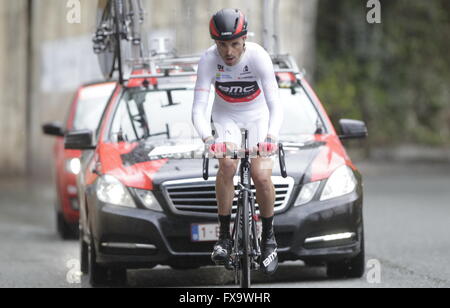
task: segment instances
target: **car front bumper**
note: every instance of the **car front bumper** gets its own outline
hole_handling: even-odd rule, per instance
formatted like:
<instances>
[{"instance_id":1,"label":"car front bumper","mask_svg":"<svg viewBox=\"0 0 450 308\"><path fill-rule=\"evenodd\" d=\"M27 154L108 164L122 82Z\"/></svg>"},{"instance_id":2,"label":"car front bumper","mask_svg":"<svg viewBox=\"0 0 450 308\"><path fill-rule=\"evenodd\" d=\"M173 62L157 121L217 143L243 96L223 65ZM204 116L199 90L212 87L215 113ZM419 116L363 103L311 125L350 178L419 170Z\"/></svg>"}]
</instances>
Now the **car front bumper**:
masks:
<instances>
[{"instance_id":1,"label":"car front bumper","mask_svg":"<svg viewBox=\"0 0 450 308\"><path fill-rule=\"evenodd\" d=\"M210 256L214 242L191 242L191 224L196 223L216 223L217 219L201 217L179 216L143 209L121 207L103 203L95 199L93 209L94 213L90 213L93 236L97 253L97 259L98 263L134 268L140 268L152 266L157 264L176 265L212 265ZM316 263L334 261L353 257L360 252L363 233L362 204L362 194L354 192L345 196L326 201L315 201L302 206L292 207L282 213L276 215L274 221L274 229L278 244L278 253L280 261L291 260L300 260ZM344 239L333 239L336 234L349 236Z\"/></svg>"}]
</instances>

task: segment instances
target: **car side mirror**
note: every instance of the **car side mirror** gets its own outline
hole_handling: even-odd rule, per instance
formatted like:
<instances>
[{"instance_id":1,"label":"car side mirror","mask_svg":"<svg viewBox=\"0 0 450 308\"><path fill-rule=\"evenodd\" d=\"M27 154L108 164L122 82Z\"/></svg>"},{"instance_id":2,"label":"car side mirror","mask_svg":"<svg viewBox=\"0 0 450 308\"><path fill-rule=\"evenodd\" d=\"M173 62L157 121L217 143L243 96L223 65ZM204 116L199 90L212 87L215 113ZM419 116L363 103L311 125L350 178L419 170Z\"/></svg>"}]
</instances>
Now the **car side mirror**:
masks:
<instances>
[{"instance_id":1,"label":"car side mirror","mask_svg":"<svg viewBox=\"0 0 450 308\"><path fill-rule=\"evenodd\" d=\"M96 148L96 147L93 143L93 132L90 130L85 129L83 130L79 130L70 132L65 135L64 142L65 149L82 150L91 150Z\"/></svg>"},{"instance_id":2,"label":"car side mirror","mask_svg":"<svg viewBox=\"0 0 450 308\"><path fill-rule=\"evenodd\" d=\"M43 125L42 126L43 133L47 135L53 136L64 137L65 132L62 124L58 122L53 122L51 123L47 123Z\"/></svg>"},{"instance_id":3,"label":"car side mirror","mask_svg":"<svg viewBox=\"0 0 450 308\"><path fill-rule=\"evenodd\" d=\"M340 119L339 123L341 130L342 135L338 135L341 140L350 139L357 139L366 138L368 135L368 133L366 125L363 121L348 119Z\"/></svg>"}]
</instances>

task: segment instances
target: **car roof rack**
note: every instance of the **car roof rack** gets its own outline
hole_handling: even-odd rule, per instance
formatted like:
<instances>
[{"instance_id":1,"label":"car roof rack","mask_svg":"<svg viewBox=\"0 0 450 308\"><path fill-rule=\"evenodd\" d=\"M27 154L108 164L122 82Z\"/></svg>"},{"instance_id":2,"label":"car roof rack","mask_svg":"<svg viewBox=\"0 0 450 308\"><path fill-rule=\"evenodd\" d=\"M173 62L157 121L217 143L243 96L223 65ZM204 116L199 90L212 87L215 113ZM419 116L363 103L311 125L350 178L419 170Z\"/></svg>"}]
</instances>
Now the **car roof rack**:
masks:
<instances>
[{"instance_id":1,"label":"car roof rack","mask_svg":"<svg viewBox=\"0 0 450 308\"><path fill-rule=\"evenodd\" d=\"M127 81L131 79L162 78L184 76L196 76L198 63L200 59L200 56L181 56L177 57L160 57L150 58L148 62L151 63L150 64L148 69L137 69L136 71L140 72L147 71L147 73L134 73L132 72L130 76L123 81Z\"/></svg>"},{"instance_id":2,"label":"car roof rack","mask_svg":"<svg viewBox=\"0 0 450 308\"><path fill-rule=\"evenodd\" d=\"M150 68L148 73L141 73L131 74L125 81L132 79L163 78L185 76L196 76L197 74L198 63L200 59L200 56L182 56L178 57L169 57L150 59ZM304 70L300 70L294 58L288 54L279 54L277 55L271 55L271 59L274 66L275 73L292 73L298 78L302 78L306 74Z\"/></svg>"},{"instance_id":3,"label":"car roof rack","mask_svg":"<svg viewBox=\"0 0 450 308\"><path fill-rule=\"evenodd\" d=\"M306 75L306 71L304 69L300 70L295 60L291 55L287 54L278 54L276 55L271 55L272 63L273 61L274 69L275 73L293 73L296 77L300 79L304 77Z\"/></svg>"}]
</instances>

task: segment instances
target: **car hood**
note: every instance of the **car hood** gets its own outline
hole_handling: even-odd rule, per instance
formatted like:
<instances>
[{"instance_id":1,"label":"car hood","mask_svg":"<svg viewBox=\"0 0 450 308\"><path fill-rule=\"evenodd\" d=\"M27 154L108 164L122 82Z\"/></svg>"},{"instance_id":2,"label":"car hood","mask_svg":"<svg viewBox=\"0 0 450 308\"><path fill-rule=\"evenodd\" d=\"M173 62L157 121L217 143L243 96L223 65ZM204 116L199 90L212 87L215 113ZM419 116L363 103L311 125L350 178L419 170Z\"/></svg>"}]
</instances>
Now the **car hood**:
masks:
<instances>
[{"instance_id":1,"label":"car hood","mask_svg":"<svg viewBox=\"0 0 450 308\"><path fill-rule=\"evenodd\" d=\"M177 142L153 144L143 142L131 144L124 143L114 144L105 144L101 152L103 173L114 175L126 186L144 189L157 189L163 181L197 178L202 178L202 173L201 144L188 147ZM282 141L284 148L286 165L288 176L292 177L296 184L320 180L328 178L333 171L340 166L346 164L354 168L345 151L337 135L315 135L302 138L300 142ZM152 159L152 154L159 154L179 151L182 148L188 150L183 153L183 158L174 158L174 154L165 158ZM218 160L211 159L209 169L210 178L216 176L218 169ZM278 157L274 157L273 176L280 176Z\"/></svg>"}]
</instances>

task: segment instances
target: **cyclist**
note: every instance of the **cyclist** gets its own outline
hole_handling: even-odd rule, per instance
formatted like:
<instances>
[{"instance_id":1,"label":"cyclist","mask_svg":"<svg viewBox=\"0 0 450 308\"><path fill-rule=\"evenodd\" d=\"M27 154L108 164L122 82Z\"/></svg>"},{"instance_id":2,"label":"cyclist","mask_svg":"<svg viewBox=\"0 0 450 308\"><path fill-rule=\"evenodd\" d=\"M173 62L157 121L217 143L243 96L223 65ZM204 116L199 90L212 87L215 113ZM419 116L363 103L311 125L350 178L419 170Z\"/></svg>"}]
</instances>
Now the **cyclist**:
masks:
<instances>
[{"instance_id":1,"label":"cyclist","mask_svg":"<svg viewBox=\"0 0 450 308\"><path fill-rule=\"evenodd\" d=\"M212 16L209 26L211 38L216 42L203 55L199 63L192 113L193 124L204 142L207 151L218 156L241 145L241 129L249 129L249 145L251 149L259 149L261 155L251 159L251 176L256 188L256 196L262 222L262 232L260 269L267 274L274 274L278 265L277 247L273 227L275 191L271 178L273 162L268 156L277 150L277 140L283 117L277 84L271 59L267 52L259 44L246 42L247 19L239 9L222 9ZM230 231L231 212L234 195L234 187L233 180L239 160L224 157L219 159L219 168L216 181L216 196L218 204L218 217L220 229L218 241L215 245L211 257L216 264L224 264L229 258L232 246ZM215 97L212 109L212 120L215 132L213 138L210 122L207 118L208 100L212 82L215 87Z\"/></svg>"}]
</instances>

